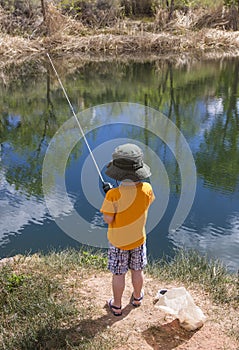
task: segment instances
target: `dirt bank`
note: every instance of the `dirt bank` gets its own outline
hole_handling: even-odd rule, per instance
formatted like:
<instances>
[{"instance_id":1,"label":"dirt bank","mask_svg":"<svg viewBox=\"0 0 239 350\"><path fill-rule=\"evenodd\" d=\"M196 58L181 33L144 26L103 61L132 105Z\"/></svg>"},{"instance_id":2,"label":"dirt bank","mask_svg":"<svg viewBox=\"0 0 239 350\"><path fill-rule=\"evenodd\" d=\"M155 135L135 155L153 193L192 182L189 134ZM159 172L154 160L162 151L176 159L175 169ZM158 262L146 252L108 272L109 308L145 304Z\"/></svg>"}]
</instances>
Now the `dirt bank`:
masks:
<instances>
[{"instance_id":1,"label":"dirt bank","mask_svg":"<svg viewBox=\"0 0 239 350\"><path fill-rule=\"evenodd\" d=\"M77 253L61 253L57 255L53 254L45 257L37 255L28 257L18 256L0 261L0 269L6 264L15 272L9 275L7 280L2 280L2 288L7 287L3 282L7 282L8 289L4 289L12 299L19 292L21 296L21 305L27 302L23 298L24 284L20 278L27 278L33 282L35 275L40 274L37 280L43 280L47 276L59 284L58 288L54 293L54 298L58 304L67 298L68 306L74 307L74 315L69 318L62 309L64 317L57 329L52 325L53 329L50 336L43 338L36 348L56 350L57 349L90 349L151 350L170 350L174 349L183 350L239 350L238 333L238 324L239 320L238 309L229 304L216 304L205 290L198 285L185 286L192 296L195 302L201 309L206 317L206 321L202 327L194 331L188 331L182 328L177 319L158 309L155 303L155 297L159 289L183 286L185 284L174 281L169 282L162 278L153 277L147 272L145 273L144 294L142 305L136 309L129 303L132 292L130 273L126 274L126 285L122 301L122 316L118 317L114 316L109 309L107 302L111 297L111 273L104 269L94 268L93 265L105 264L105 260L94 255L84 254L81 261L81 255ZM14 321L9 314L4 316L9 318L8 324L5 322L6 331ZM47 316L51 311L46 299L45 312ZM14 330L15 337L19 336L19 326ZM20 310L14 317L21 317ZM3 275L6 275L8 270L3 270ZM42 288L49 288L43 283ZM14 289L9 289L9 285L14 286ZM39 287L33 284L34 289ZM25 328L21 332L25 332Z\"/></svg>"},{"instance_id":2,"label":"dirt bank","mask_svg":"<svg viewBox=\"0 0 239 350\"><path fill-rule=\"evenodd\" d=\"M129 275L127 281L123 301L123 313L122 317L115 317L109 311L106 305L106 301L109 297L109 292L111 288L111 276L107 273L103 273L98 276L94 275L84 281L84 288L79 290L80 300L92 305L98 311L90 323L86 323L82 322L79 326L81 330L94 335L103 330L110 330L116 339L119 335L125 340L121 346L117 345L115 349L127 350L131 349L146 350L154 349L155 350L169 350L173 349L190 350L206 350L210 349L217 350L239 350L239 344L229 336L230 331L236 324L236 312L228 313L220 307L213 305L206 294L199 290L189 290L198 306L201 308L207 317L207 320L203 327L195 331L187 331L181 328L177 320L161 311L158 310L153 303L154 297L159 289L173 287L176 285L170 285L161 281L155 280L148 276L145 278L145 296L144 301L141 307L135 309L128 304L132 293Z\"/></svg>"}]
</instances>

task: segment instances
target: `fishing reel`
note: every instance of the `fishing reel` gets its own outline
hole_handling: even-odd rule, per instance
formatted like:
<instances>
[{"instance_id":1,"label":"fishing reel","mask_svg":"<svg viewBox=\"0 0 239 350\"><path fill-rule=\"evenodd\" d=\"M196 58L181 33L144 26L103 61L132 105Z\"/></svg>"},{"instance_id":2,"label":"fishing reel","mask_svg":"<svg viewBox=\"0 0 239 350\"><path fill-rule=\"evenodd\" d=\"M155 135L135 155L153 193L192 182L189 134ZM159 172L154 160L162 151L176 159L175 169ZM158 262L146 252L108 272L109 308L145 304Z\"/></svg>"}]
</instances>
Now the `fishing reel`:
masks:
<instances>
[{"instance_id":1,"label":"fishing reel","mask_svg":"<svg viewBox=\"0 0 239 350\"><path fill-rule=\"evenodd\" d=\"M113 186L111 183L107 182L103 182L102 185L104 192L107 193L111 188L112 190Z\"/></svg>"}]
</instances>

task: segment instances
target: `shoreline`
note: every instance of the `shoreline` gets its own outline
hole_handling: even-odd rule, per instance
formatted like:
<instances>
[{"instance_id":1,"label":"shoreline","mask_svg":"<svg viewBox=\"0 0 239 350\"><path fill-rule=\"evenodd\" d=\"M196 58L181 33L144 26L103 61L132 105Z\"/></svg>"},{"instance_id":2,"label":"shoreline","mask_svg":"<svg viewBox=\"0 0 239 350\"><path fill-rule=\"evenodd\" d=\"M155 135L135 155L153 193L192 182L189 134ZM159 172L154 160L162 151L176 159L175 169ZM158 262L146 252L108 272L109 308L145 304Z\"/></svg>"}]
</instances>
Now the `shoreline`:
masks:
<instances>
[{"instance_id":1,"label":"shoreline","mask_svg":"<svg viewBox=\"0 0 239 350\"><path fill-rule=\"evenodd\" d=\"M205 260L198 255L181 253L173 263L159 262L146 268L144 289L145 297L141 307L135 309L131 307L129 301L132 293L129 273L126 278L126 286L122 300L123 316L116 319L110 312L106 304L111 295L111 274L107 269L107 259L105 255L92 253L87 251L66 250L58 253L52 253L47 255L35 254L28 256L19 255L0 268L1 272L0 287L2 291L2 297L0 301L4 307L0 308L3 323L0 338L1 343L10 350L29 347L38 349L77 349L98 349L102 348L110 350L140 348L147 350L171 345L169 348L190 350L225 349L232 350L238 347L239 343L238 334L238 307L237 284L236 278L225 275L225 271L215 262L205 265ZM168 315L158 309L155 305L155 298L159 289L169 289L182 286L186 288L206 316L206 322L202 327L194 331L185 331L180 325L176 317Z\"/></svg>"},{"instance_id":2,"label":"shoreline","mask_svg":"<svg viewBox=\"0 0 239 350\"><path fill-rule=\"evenodd\" d=\"M84 61L131 60L169 60L177 64L193 61L239 57L239 32L231 32L213 29L205 29L195 32L187 30L184 34L172 34L165 32L155 34L147 32L140 34L129 35L115 34L97 34L84 36L78 35L63 35L59 33L43 38L30 39L17 36L13 36L0 34L0 68L4 68L12 64L17 65L33 60L44 61L47 51L55 58L74 56L73 59L78 59Z\"/></svg>"}]
</instances>

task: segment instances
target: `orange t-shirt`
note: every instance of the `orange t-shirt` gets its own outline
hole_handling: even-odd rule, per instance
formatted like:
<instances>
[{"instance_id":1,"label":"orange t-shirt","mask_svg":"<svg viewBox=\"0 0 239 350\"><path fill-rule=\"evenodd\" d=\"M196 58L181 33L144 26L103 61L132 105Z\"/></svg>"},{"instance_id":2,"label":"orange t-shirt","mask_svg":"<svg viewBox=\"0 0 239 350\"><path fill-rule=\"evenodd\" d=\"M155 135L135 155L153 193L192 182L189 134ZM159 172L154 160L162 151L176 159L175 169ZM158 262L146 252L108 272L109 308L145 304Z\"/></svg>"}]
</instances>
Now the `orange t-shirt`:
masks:
<instances>
[{"instance_id":1,"label":"orange t-shirt","mask_svg":"<svg viewBox=\"0 0 239 350\"><path fill-rule=\"evenodd\" d=\"M145 242L146 238L145 225L149 206L155 198L151 185L147 182L129 183L126 184L122 183L118 188L114 188L108 191L104 201L100 210L104 215L114 216L113 222L108 225L108 239L111 244L123 250L129 250L138 247Z\"/></svg>"}]
</instances>

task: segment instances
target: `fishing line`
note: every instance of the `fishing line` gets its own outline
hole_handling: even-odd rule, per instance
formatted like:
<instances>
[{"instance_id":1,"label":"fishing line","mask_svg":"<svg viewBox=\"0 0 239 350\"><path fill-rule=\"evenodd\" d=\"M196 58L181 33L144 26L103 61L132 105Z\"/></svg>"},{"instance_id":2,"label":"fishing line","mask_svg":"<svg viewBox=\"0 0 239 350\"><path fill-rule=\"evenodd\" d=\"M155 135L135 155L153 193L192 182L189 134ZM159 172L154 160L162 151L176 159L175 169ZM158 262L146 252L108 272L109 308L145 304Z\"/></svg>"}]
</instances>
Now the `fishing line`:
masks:
<instances>
[{"instance_id":1,"label":"fishing line","mask_svg":"<svg viewBox=\"0 0 239 350\"><path fill-rule=\"evenodd\" d=\"M79 121L77 117L73 107L68 96L64 87L59 76L51 59L49 54L47 52L47 55L54 71L61 87L63 91L71 110L73 115L74 116L82 135L86 145L89 151L89 153L92 159L100 178L103 185L103 188L108 185L112 187L110 184L105 182L102 176L99 168L95 158L87 140L83 130Z\"/></svg>"}]
</instances>

